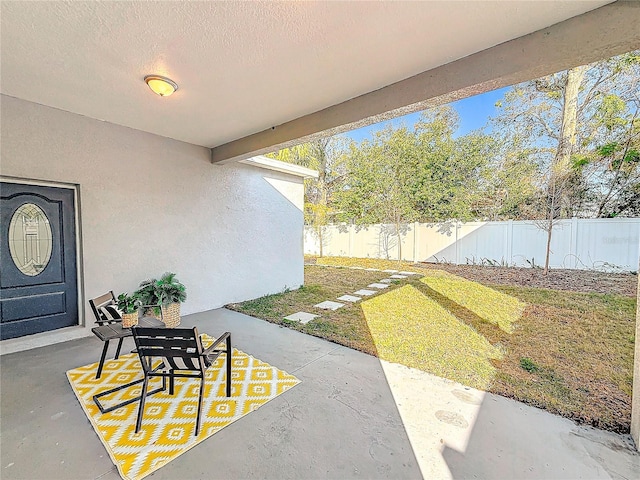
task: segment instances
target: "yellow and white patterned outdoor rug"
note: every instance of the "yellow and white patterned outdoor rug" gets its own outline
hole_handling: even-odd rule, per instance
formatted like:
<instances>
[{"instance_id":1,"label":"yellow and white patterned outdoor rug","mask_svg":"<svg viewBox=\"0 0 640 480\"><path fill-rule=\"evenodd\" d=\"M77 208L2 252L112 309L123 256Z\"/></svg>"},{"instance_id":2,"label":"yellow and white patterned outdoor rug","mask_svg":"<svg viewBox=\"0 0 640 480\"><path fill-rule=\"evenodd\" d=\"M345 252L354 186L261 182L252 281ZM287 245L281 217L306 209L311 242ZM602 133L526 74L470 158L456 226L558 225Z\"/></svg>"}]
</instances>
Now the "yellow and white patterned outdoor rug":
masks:
<instances>
[{"instance_id":1,"label":"yellow and white patterned outdoor rug","mask_svg":"<svg viewBox=\"0 0 640 480\"><path fill-rule=\"evenodd\" d=\"M296 377L263 362L234 348L232 356L232 397L225 397L226 366L226 355L221 355L207 371L203 400L200 432L198 436L194 436L199 388L199 379L175 379L174 395L170 396L168 390L147 396L141 430L135 435L135 425L139 405L138 401L102 415L93 400L93 395L144 377L137 354L122 355L118 360L106 361L101 378L96 380L97 363L69 370L67 377L82 407L121 475L125 479L140 479L148 475L233 422L256 409L300 382ZM140 395L141 383L100 399L105 408ZM149 391L161 385L161 379L157 378L150 381ZM205 346L212 339L203 337Z\"/></svg>"}]
</instances>

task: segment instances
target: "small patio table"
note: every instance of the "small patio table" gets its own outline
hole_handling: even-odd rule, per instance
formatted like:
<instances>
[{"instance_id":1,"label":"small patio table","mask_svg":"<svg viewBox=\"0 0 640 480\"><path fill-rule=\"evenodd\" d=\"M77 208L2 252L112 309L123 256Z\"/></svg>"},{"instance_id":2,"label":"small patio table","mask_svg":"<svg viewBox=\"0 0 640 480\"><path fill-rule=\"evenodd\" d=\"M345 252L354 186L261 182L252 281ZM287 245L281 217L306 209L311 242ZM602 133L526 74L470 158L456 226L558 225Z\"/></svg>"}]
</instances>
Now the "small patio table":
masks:
<instances>
[{"instance_id":1,"label":"small patio table","mask_svg":"<svg viewBox=\"0 0 640 480\"><path fill-rule=\"evenodd\" d=\"M92 332L101 340L104 342L104 345L101 357L96 376L96 380L100 378L108 349L109 343L112 340L120 339L132 336L131 328L124 328L120 322L102 325L92 328ZM139 325L143 327L164 327L164 323L157 319L150 317L144 317L139 320ZM119 347L115 357L119 357Z\"/></svg>"}]
</instances>

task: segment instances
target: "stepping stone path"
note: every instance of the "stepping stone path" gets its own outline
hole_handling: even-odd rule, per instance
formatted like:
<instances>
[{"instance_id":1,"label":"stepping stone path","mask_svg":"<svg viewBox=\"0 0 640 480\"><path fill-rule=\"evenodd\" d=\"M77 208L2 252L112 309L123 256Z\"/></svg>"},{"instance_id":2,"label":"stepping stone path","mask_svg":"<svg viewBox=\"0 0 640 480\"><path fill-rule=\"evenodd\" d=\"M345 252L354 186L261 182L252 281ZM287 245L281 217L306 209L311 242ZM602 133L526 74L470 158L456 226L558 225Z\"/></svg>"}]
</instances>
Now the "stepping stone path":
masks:
<instances>
[{"instance_id":1,"label":"stepping stone path","mask_svg":"<svg viewBox=\"0 0 640 480\"><path fill-rule=\"evenodd\" d=\"M356 295L368 296L373 295L377 293L377 291L370 290L364 289L362 289L355 292L353 293Z\"/></svg>"},{"instance_id":2,"label":"stepping stone path","mask_svg":"<svg viewBox=\"0 0 640 480\"><path fill-rule=\"evenodd\" d=\"M307 323L315 318L319 317L319 315L317 315L305 312L298 312L283 318L286 320L297 321L298 321L303 324Z\"/></svg>"},{"instance_id":3,"label":"stepping stone path","mask_svg":"<svg viewBox=\"0 0 640 480\"><path fill-rule=\"evenodd\" d=\"M373 288L377 290L362 289L357 291L352 295L347 294L339 297L336 299L346 302L354 303L362 300L361 296L369 296L374 295L387 288L396 280L405 279L411 275L419 275L415 272L392 270L394 269L382 270L374 268L354 267L346 267L348 268L376 272L382 272L392 274L387 278L383 279L376 283L369 284L367 288ZM321 316L305 312L298 312L285 317L286 320L297 321L303 324ZM313 306L317 308L327 310L337 310L346 304L332 301L325 301Z\"/></svg>"},{"instance_id":4,"label":"stepping stone path","mask_svg":"<svg viewBox=\"0 0 640 480\"><path fill-rule=\"evenodd\" d=\"M344 306L344 304L342 303L330 301L325 301L318 304L314 305L314 307L327 310L336 310Z\"/></svg>"},{"instance_id":5,"label":"stepping stone path","mask_svg":"<svg viewBox=\"0 0 640 480\"><path fill-rule=\"evenodd\" d=\"M337 298L337 300L345 301L354 303L362 299L360 297L349 295L344 295L342 296Z\"/></svg>"}]
</instances>

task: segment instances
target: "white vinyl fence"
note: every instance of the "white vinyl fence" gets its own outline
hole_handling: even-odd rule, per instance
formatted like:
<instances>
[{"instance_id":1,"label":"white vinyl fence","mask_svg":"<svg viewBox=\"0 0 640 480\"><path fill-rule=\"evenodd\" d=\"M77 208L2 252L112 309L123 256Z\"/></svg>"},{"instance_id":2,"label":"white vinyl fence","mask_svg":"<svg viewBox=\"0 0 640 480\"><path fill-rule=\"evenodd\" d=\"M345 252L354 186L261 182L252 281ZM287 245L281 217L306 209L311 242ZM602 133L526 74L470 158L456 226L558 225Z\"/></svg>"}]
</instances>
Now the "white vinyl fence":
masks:
<instances>
[{"instance_id":1,"label":"white vinyl fence","mask_svg":"<svg viewBox=\"0 0 640 480\"><path fill-rule=\"evenodd\" d=\"M434 224L411 223L403 225L400 229L402 259L409 261L445 262L456 264L487 264L511 266L544 266L547 236L546 232L531 221L505 221L501 222L449 222ZM572 219L560 221L554 226L551 245L550 268L589 269L612 271L638 271L640 251L640 218L600 219ZM399 259L398 237L393 225L380 224L365 226L343 224L326 226L323 230L323 255L328 256L393 259ZM320 253L319 237L313 227L305 227L304 244L305 254L316 255Z\"/></svg>"}]
</instances>

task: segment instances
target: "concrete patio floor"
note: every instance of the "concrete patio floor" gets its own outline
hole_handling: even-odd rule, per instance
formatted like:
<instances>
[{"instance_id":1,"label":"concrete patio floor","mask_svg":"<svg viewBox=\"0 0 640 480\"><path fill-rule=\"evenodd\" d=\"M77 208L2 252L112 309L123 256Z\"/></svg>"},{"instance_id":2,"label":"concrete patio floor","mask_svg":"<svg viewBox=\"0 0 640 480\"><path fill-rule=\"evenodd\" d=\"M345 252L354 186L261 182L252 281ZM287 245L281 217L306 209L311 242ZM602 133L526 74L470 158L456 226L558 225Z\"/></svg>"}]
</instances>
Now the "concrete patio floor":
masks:
<instances>
[{"instance_id":1,"label":"concrete patio floor","mask_svg":"<svg viewBox=\"0 0 640 480\"><path fill-rule=\"evenodd\" d=\"M520 403L472 389L407 367L391 364L341 346L224 309L183 317L182 326L198 325L199 331L214 334L229 330L235 347L299 377L302 383L209 438L153 474L153 479L182 479L421 478L608 478L625 479L640 478L640 455L633 449L629 437L578 426L570 421ZM0 356L1 380L0 479L115 479L121 478L76 399L64 374L67 369L98 361L102 343L92 337ZM134 347L128 338L124 351Z\"/></svg>"}]
</instances>

